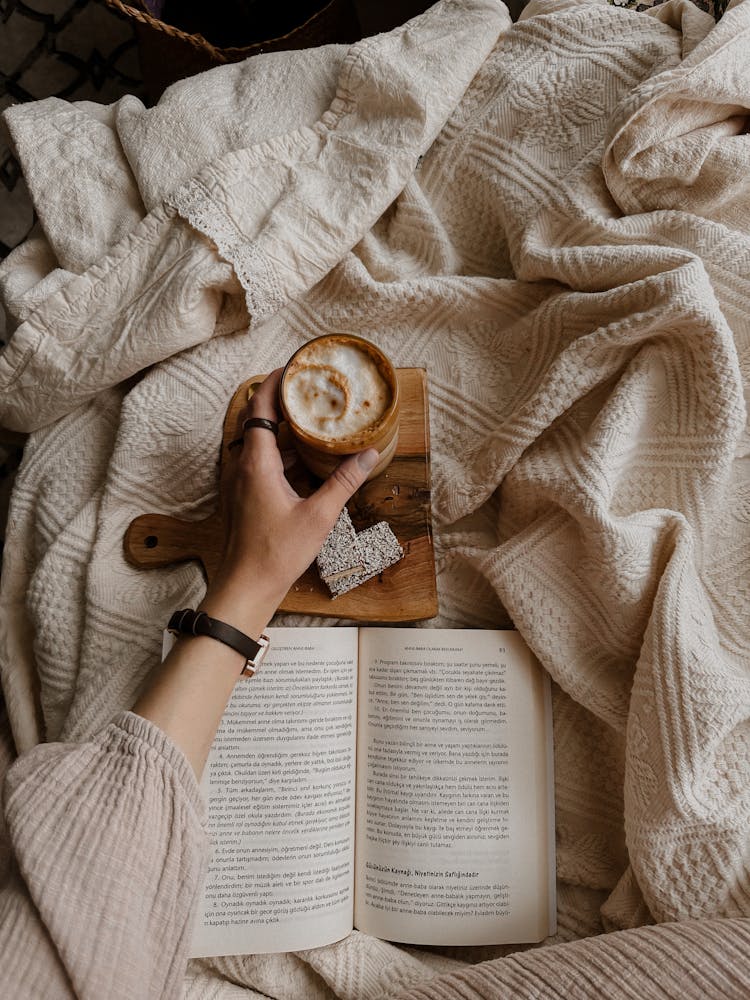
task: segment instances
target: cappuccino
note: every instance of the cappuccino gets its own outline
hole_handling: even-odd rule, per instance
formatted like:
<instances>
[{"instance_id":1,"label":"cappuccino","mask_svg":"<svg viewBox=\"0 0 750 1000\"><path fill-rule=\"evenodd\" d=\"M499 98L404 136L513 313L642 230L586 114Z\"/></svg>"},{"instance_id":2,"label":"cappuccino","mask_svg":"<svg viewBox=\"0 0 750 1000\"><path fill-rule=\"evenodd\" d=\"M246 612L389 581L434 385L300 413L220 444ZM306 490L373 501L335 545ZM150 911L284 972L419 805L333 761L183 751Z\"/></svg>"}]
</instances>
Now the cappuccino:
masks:
<instances>
[{"instance_id":1,"label":"cappuccino","mask_svg":"<svg viewBox=\"0 0 750 1000\"><path fill-rule=\"evenodd\" d=\"M332 337L314 341L298 352L286 371L284 379L284 402L288 416L302 429L318 437L334 440L351 437L381 419L391 401L392 394L371 353L352 342L340 342Z\"/></svg>"},{"instance_id":2,"label":"cappuccino","mask_svg":"<svg viewBox=\"0 0 750 1000\"><path fill-rule=\"evenodd\" d=\"M397 444L398 420L398 382L394 368L386 356L371 342L350 334L330 334L311 340L295 353L285 367L280 386L280 405L293 436L299 455L311 471L322 477L329 475L343 456L371 447L381 452L381 460L369 478L383 470L392 458Z\"/></svg>"}]
</instances>

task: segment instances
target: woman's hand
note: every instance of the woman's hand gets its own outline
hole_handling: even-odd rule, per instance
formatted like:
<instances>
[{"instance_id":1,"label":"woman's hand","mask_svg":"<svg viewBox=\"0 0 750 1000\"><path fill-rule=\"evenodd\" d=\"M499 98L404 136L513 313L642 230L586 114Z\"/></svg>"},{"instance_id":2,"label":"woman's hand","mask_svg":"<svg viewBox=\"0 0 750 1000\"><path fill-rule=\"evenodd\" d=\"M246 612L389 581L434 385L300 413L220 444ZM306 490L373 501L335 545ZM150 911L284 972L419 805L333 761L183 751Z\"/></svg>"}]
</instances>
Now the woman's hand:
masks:
<instances>
[{"instance_id":1,"label":"woman's hand","mask_svg":"<svg viewBox=\"0 0 750 1000\"><path fill-rule=\"evenodd\" d=\"M312 562L342 508L380 458L373 449L346 459L317 492L304 500L297 495L284 476L282 460L273 431L255 427L245 431L242 444L228 462L221 486L225 541L221 565L199 609L257 639L292 584ZM155 723L181 748L199 777L217 728L245 660L237 651L207 636L180 637L132 710ZM249 402L247 416L278 420L277 399L280 369L270 374Z\"/></svg>"},{"instance_id":2,"label":"woman's hand","mask_svg":"<svg viewBox=\"0 0 750 1000\"><path fill-rule=\"evenodd\" d=\"M296 493L284 475L282 457L273 432L266 428L253 427L244 431L242 447L235 448L225 468L222 484L222 504L225 532L224 552L220 567L201 607L204 611L256 637L266 624L291 586L315 558L345 503L363 483L379 458L377 451L371 449L346 459L323 485L312 495L304 499ZM261 417L274 421L279 420L277 399L281 368L267 377L252 397L244 417Z\"/></svg>"}]
</instances>

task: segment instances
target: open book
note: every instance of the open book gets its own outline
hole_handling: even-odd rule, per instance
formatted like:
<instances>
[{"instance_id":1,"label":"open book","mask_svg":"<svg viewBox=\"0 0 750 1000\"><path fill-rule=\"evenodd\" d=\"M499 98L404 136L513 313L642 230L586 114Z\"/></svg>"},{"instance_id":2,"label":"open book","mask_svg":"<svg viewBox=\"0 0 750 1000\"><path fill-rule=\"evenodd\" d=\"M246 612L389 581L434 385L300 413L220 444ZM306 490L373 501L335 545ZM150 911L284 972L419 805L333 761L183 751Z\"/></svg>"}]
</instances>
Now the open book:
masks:
<instances>
[{"instance_id":1,"label":"open book","mask_svg":"<svg viewBox=\"0 0 750 1000\"><path fill-rule=\"evenodd\" d=\"M191 952L196 957L306 949L338 941L356 928L387 940L429 945L470 945L537 941L555 931L555 893L551 710L548 681L520 636L513 631L333 627L271 629L271 646L261 671L250 681L237 684L202 777L213 847Z\"/></svg>"}]
</instances>

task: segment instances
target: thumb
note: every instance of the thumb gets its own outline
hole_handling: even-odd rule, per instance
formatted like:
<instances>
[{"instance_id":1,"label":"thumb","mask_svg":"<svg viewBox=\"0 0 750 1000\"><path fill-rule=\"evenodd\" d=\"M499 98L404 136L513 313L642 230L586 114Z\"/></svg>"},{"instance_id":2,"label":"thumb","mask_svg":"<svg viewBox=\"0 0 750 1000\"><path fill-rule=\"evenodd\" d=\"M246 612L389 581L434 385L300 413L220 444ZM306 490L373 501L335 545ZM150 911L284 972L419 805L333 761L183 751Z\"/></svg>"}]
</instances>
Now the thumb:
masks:
<instances>
[{"instance_id":1,"label":"thumb","mask_svg":"<svg viewBox=\"0 0 750 1000\"><path fill-rule=\"evenodd\" d=\"M332 526L345 504L364 482L381 457L376 449L371 448L354 455L350 456L341 463L315 493L310 496L307 501L316 511L320 518Z\"/></svg>"}]
</instances>

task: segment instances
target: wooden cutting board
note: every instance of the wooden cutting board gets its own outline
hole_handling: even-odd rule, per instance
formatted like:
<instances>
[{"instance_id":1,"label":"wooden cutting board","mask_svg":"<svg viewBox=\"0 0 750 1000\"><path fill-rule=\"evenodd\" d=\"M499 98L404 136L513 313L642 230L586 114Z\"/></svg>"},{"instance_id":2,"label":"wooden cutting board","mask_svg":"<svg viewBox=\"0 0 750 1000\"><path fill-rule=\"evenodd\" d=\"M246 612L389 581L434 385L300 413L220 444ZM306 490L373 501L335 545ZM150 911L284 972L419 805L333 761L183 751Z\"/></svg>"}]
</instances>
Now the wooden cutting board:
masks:
<instances>
[{"instance_id":1,"label":"wooden cutting board","mask_svg":"<svg viewBox=\"0 0 750 1000\"><path fill-rule=\"evenodd\" d=\"M394 460L383 473L360 488L347 505L357 531L383 519L388 522L405 551L404 559L363 585L333 600L313 564L294 584L279 607L279 611L347 618L367 622L407 622L433 617L438 611L434 556L432 540L429 423L426 371L416 368L397 369L401 399L400 435ZM219 565L223 534L220 510L203 521L184 521L157 513L143 514L130 523L124 538L124 552L129 563L142 568L161 567L191 559L199 559L209 582ZM228 459L228 443L241 436L241 419L251 388L266 377L260 374L244 382L233 395L225 417L220 459L222 464ZM317 486L316 480L297 462L286 472L301 496ZM285 424L280 425L279 444L282 449L292 447Z\"/></svg>"}]
</instances>

